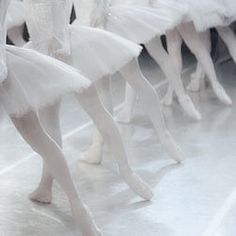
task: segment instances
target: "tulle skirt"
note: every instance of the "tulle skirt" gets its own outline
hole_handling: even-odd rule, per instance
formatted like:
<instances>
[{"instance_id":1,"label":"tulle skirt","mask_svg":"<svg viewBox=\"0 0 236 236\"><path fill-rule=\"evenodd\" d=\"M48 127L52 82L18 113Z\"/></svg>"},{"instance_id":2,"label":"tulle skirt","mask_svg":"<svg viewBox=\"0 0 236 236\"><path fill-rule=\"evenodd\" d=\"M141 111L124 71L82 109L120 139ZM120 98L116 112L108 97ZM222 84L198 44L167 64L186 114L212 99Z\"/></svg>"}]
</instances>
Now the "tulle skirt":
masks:
<instances>
[{"instance_id":1,"label":"tulle skirt","mask_svg":"<svg viewBox=\"0 0 236 236\"><path fill-rule=\"evenodd\" d=\"M187 11L188 13L184 21L186 22L193 21L194 24L197 31L202 32L200 31L204 31L209 28L219 26L224 24L225 12L225 7L216 0L168 0L180 3L188 9Z\"/></svg>"},{"instance_id":2,"label":"tulle skirt","mask_svg":"<svg viewBox=\"0 0 236 236\"><path fill-rule=\"evenodd\" d=\"M156 3L153 8L146 6L140 6L140 7L130 4L116 5L109 8L105 20L105 29L139 44L145 44L156 36L165 34L169 30L173 28L180 23L185 13L185 9L181 8L180 4L174 4L172 0L171 3L167 0L165 1L161 0Z\"/></svg>"},{"instance_id":3,"label":"tulle skirt","mask_svg":"<svg viewBox=\"0 0 236 236\"><path fill-rule=\"evenodd\" d=\"M236 20L236 1L234 0L218 0L218 2L222 4L225 9L225 17L224 21L225 25L228 25L232 23Z\"/></svg>"},{"instance_id":4,"label":"tulle skirt","mask_svg":"<svg viewBox=\"0 0 236 236\"><path fill-rule=\"evenodd\" d=\"M71 55L68 63L74 67L79 69L83 75L84 75L88 78L93 82L105 76L111 75L117 72L132 60L138 57L142 49L140 46L132 42L121 37L111 33L103 30L90 27L84 27L70 26L71 42Z\"/></svg>"},{"instance_id":5,"label":"tulle skirt","mask_svg":"<svg viewBox=\"0 0 236 236\"><path fill-rule=\"evenodd\" d=\"M15 1L11 1L9 8L7 13L6 24L7 29L10 29L14 27L23 25L25 20L24 17L24 9L23 2L14 0Z\"/></svg>"},{"instance_id":6,"label":"tulle skirt","mask_svg":"<svg viewBox=\"0 0 236 236\"><path fill-rule=\"evenodd\" d=\"M42 107L52 104L60 98L66 93L75 92L81 92L90 86L91 82L78 73L79 71L65 64L47 56L45 56L33 50L11 46L6 46L6 54L7 60L8 76L4 82L0 86L0 102L8 113L10 115L16 117L22 116L22 115L31 110L36 111Z\"/></svg>"}]
</instances>

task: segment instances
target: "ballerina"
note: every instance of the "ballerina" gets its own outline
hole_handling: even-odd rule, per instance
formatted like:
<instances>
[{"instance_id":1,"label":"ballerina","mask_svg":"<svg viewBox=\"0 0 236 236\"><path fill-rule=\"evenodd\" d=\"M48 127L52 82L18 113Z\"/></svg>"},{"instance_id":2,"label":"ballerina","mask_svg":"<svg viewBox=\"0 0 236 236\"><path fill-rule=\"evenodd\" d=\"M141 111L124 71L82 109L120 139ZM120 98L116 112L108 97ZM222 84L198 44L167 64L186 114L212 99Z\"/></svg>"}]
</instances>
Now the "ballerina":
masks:
<instances>
[{"instance_id":1,"label":"ballerina","mask_svg":"<svg viewBox=\"0 0 236 236\"><path fill-rule=\"evenodd\" d=\"M215 1L210 0L206 1L195 1L191 0L185 1L181 0L177 2L179 2L188 8L188 14L185 20L175 29L167 33L168 50L175 64L178 71L182 71L181 45L183 39L189 48L196 57L198 61L201 65L209 79L212 86L214 92L217 97L223 104L227 105L231 105L232 101L225 91L221 84L219 83L214 66L213 62L207 49L201 39L198 33L204 31L210 27L218 22L220 23L222 21L222 17L224 13L222 6ZM168 89L165 99L168 103L172 103L173 97L173 87L170 83ZM174 3L178 0L173 0Z\"/></svg>"},{"instance_id":2,"label":"ballerina","mask_svg":"<svg viewBox=\"0 0 236 236\"><path fill-rule=\"evenodd\" d=\"M66 27L69 33L67 34L69 42L56 53L67 55L66 61L71 65L77 68L97 86L102 88L98 90L106 90L109 81L110 75L120 70L122 74L135 89L142 95L146 110L155 127L158 132L161 142L172 158L179 162L183 159L183 154L167 130L160 108L158 97L150 83L144 78L140 71L136 59L142 48L127 40L108 32L102 30L89 27L79 27L71 26L68 28L69 25L65 26L65 23L58 25L55 29L59 32L61 29L64 33ZM31 37L31 43L33 48L40 51L42 46L38 41L46 41L41 37L45 37L45 33L40 33L38 22L35 17L38 15L37 8L31 0L25 1L26 5L29 9L26 20ZM86 156L86 161L92 163L100 163L102 155L101 151L103 143L101 135L97 133L94 137L97 137L95 144L97 144L90 149ZM59 22L63 20L61 16L66 14L66 21L67 23L71 10L71 1L57 1L61 6L61 11L57 10L58 16L56 20ZM109 98L106 93L101 98L108 109L112 109ZM41 114L42 120L50 120L50 115L47 119L48 114ZM59 125L55 122L54 130L60 130ZM70 9L65 14L65 9L68 9L68 4ZM58 59L61 55L55 55ZM44 0L39 0L34 3L40 2ZM43 46L48 47L45 42ZM109 139L108 143L114 140ZM117 156L121 153L117 151ZM60 31L59 36L63 34ZM60 38L58 41L63 42ZM93 59L91 66L91 58Z\"/></svg>"},{"instance_id":3,"label":"ballerina","mask_svg":"<svg viewBox=\"0 0 236 236\"><path fill-rule=\"evenodd\" d=\"M65 192L70 202L72 212L77 223L80 227L84 235L89 236L101 235L89 211L80 199L80 197L74 185L63 153L61 149L51 138L42 126L37 115L37 111L41 108L46 109L57 102L63 96L68 93L75 93L84 100L86 92L89 93L91 84L89 80L79 74L77 70L54 59L43 55L35 51L28 49L20 48L13 46L6 46L6 38L5 19L10 0L0 0L0 79L1 83L0 90L0 101L3 106L10 117L17 130L34 151L38 153L44 159L44 164L50 173L60 185Z\"/></svg>"},{"instance_id":4,"label":"ballerina","mask_svg":"<svg viewBox=\"0 0 236 236\"><path fill-rule=\"evenodd\" d=\"M230 24L234 22L236 18L236 12L235 7L236 9L235 1L228 0L224 1L223 0L219 0L215 2L222 4L222 8L225 8L224 16L220 22L215 22L214 26L225 44L234 62L236 62L236 39L235 34L231 28L230 29ZM192 79L189 84L187 88L191 91L192 91L196 92L200 90L200 86L204 80L206 76L206 74L202 67L200 63L198 63L197 66L196 72L192 74ZM211 49L211 44L209 30L205 30L207 31L201 32L201 38L205 41L203 41L209 52Z\"/></svg>"},{"instance_id":5,"label":"ballerina","mask_svg":"<svg viewBox=\"0 0 236 236\"><path fill-rule=\"evenodd\" d=\"M196 120L200 120L201 116L193 104L190 98L186 93L181 79L181 75L178 74L168 54L163 48L160 36L180 23L181 19L183 16L182 10L178 4L170 5L168 1L158 1L159 6L155 9L147 8L149 3L143 4L139 3L140 6L136 6L129 1L125 0L119 1L101 0L103 1L89 0L74 0L75 11L79 17L75 20L73 24L78 26L85 25L101 28L126 38L138 44L143 44L152 57L160 66L166 76L175 89L179 101L184 111L191 117ZM117 115L119 122L130 123L131 115L135 101L136 94L128 84L126 90L126 97L123 110Z\"/></svg>"},{"instance_id":6,"label":"ballerina","mask_svg":"<svg viewBox=\"0 0 236 236\"><path fill-rule=\"evenodd\" d=\"M26 43L23 37L24 27L24 21L25 23L24 15L24 11L23 2L20 0L14 0L12 1L11 1L7 14L6 22L7 32L9 39L17 46L22 46Z\"/></svg>"},{"instance_id":7,"label":"ballerina","mask_svg":"<svg viewBox=\"0 0 236 236\"><path fill-rule=\"evenodd\" d=\"M26 19L31 41L27 45L28 48L32 48L40 52L67 62L73 61L73 51L77 49L75 47L70 48L72 35L73 31L69 31L68 17L69 17L70 6L67 1L61 0L60 1L56 0L50 2L43 0L25 0L24 3L27 14ZM126 183L130 186L131 189L143 198L148 200L152 198L152 193L150 189L132 170L129 165L121 138L118 129L110 115L106 111L101 103L96 91L94 83L84 92L82 97L77 93L76 98L94 122L113 152L121 174ZM41 121L44 127L59 146L62 146L59 118L60 101L56 102L58 103L44 109L40 109L39 113ZM32 199L37 201L50 203L51 198L52 177L48 171L46 165L44 165L42 179L38 187L31 196ZM129 53L125 55L131 58L138 53L140 49L137 45L129 45L125 47L131 46ZM84 54L78 54L77 57L80 57L81 62ZM98 70L92 73L101 73L103 67L100 72ZM112 42L113 38L109 38L109 41ZM86 42L90 39L87 37Z\"/></svg>"}]
</instances>

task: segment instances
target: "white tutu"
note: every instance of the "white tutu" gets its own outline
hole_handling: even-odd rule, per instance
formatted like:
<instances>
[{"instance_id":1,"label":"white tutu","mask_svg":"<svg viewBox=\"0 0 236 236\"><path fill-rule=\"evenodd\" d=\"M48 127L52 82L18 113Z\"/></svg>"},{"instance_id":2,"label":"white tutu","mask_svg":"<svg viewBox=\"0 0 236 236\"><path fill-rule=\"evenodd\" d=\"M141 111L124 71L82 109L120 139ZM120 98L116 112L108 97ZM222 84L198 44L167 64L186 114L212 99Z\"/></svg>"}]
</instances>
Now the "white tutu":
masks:
<instances>
[{"instance_id":1,"label":"white tutu","mask_svg":"<svg viewBox=\"0 0 236 236\"><path fill-rule=\"evenodd\" d=\"M222 5L225 9L225 17L224 21L225 25L229 25L230 24L236 20L236 1L234 0L217 0L218 2L222 4Z\"/></svg>"},{"instance_id":2,"label":"white tutu","mask_svg":"<svg viewBox=\"0 0 236 236\"><path fill-rule=\"evenodd\" d=\"M8 78L0 85L0 102L6 110L11 116L21 116L26 112L32 110L36 111L41 107L52 104L66 93L72 92L74 91L81 92L91 84L88 80L79 74L77 70L67 65L52 58L48 57L29 49L15 47L13 46L6 46L6 50L8 73Z\"/></svg>"},{"instance_id":3,"label":"white tutu","mask_svg":"<svg viewBox=\"0 0 236 236\"><path fill-rule=\"evenodd\" d=\"M81 71L81 73L94 82L96 80L108 75L111 75L118 71L133 59L138 57L142 49L143 48L134 43L121 37L103 30L90 27L82 27L70 26L71 53L69 64Z\"/></svg>"},{"instance_id":4,"label":"white tutu","mask_svg":"<svg viewBox=\"0 0 236 236\"><path fill-rule=\"evenodd\" d=\"M183 17L183 12L181 6L173 3L172 1L170 5L168 0L164 1L162 0L157 3L158 7L151 8L147 2L140 3L141 5L134 4L131 2L122 1L118 2L114 1L111 1L111 5L101 6L98 5L95 9L95 15L94 11L90 13L90 17L85 14L87 5L80 5L76 6L76 9L79 14L78 22L75 24L78 24L91 20L91 26L96 21L96 27L104 28L109 31L139 44L144 44L146 43L156 36L164 34L168 30L173 28L180 23ZM92 8L90 3L89 7L90 12Z\"/></svg>"},{"instance_id":5,"label":"white tutu","mask_svg":"<svg viewBox=\"0 0 236 236\"><path fill-rule=\"evenodd\" d=\"M224 24L224 22L225 8L215 0L172 0L172 1L180 3L188 9L187 11L188 13L187 17L184 21L193 21L194 24L197 31L202 32L200 31L205 31L206 29Z\"/></svg>"},{"instance_id":6,"label":"white tutu","mask_svg":"<svg viewBox=\"0 0 236 236\"><path fill-rule=\"evenodd\" d=\"M6 28L9 29L13 28L14 27L23 25L25 20L24 17L24 7L22 2L21 1L13 0L15 1L11 1L9 6L6 21Z\"/></svg>"},{"instance_id":7,"label":"white tutu","mask_svg":"<svg viewBox=\"0 0 236 236\"><path fill-rule=\"evenodd\" d=\"M165 5L160 4L158 8L153 8L129 6L118 6L110 7L105 24L105 28L109 31L119 35L139 44L144 44L153 39L156 35L160 35L165 34L167 30L174 28L175 26L179 24L183 16L182 12L176 11L172 8L173 9L169 8Z\"/></svg>"}]
</instances>

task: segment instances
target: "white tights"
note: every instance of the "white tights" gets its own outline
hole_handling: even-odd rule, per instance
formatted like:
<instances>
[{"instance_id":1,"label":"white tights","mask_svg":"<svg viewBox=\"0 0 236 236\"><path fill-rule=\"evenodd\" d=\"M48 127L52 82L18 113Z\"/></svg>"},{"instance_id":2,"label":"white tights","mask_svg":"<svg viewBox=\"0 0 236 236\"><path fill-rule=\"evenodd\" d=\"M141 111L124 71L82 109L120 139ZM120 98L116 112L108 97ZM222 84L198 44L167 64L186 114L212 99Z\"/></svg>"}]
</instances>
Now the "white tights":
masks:
<instances>
[{"instance_id":1,"label":"white tights","mask_svg":"<svg viewBox=\"0 0 236 236\"><path fill-rule=\"evenodd\" d=\"M235 63L236 63L236 38L235 34L232 29L228 26L223 26L225 27L217 27L216 29L222 39L226 45L231 56ZM188 89L189 89L192 91L199 91L201 82L203 81L205 77L205 73L203 69L200 64L201 63L198 63L196 72L193 75L193 77L189 85ZM208 50L209 52L211 48L211 44L209 31L207 31L200 34L203 36L201 37L204 43Z\"/></svg>"},{"instance_id":2,"label":"white tights","mask_svg":"<svg viewBox=\"0 0 236 236\"><path fill-rule=\"evenodd\" d=\"M197 110L194 106L190 97L186 93L181 79L181 75L178 70L177 70L172 62L170 57L163 47L160 37L158 36L149 42L145 44L146 49L152 57L159 65L169 82L173 88L184 111L191 117L196 120L200 120L201 116ZM133 109L136 96L134 92L128 84L126 90L126 96L122 112L118 116L118 120L125 123L129 122L131 118L132 110ZM163 102L166 105L170 105L173 101L167 101L165 98Z\"/></svg>"},{"instance_id":3,"label":"white tights","mask_svg":"<svg viewBox=\"0 0 236 236\"><path fill-rule=\"evenodd\" d=\"M177 29L173 30L167 34L168 46L168 50L170 55L178 70L182 71L182 64L181 49L182 37L185 42L189 48L196 57L198 61L201 65L210 81L214 92L219 100L223 103L227 105L231 105L232 103L231 99L226 93L223 87L222 87L217 79L217 77L212 59L211 58L210 54L205 46L202 42L199 35L196 31L194 27L193 23L186 23L179 25ZM174 89L170 85L167 93L167 97L172 97Z\"/></svg>"},{"instance_id":4,"label":"white tights","mask_svg":"<svg viewBox=\"0 0 236 236\"><path fill-rule=\"evenodd\" d=\"M40 122L36 113L30 112L19 118L11 117L12 121L19 132L25 140L32 148L36 152L43 158L44 163L44 167L46 170L50 170L50 173L60 185L66 194L70 202L72 212L75 220L84 235L92 236L96 236L100 235L100 233L96 226L95 222L86 207L81 200L76 190L71 177L67 164L65 160L64 155L61 149L55 142L46 132L42 127ZM43 192L40 197L43 198Z\"/></svg>"},{"instance_id":5,"label":"white tights","mask_svg":"<svg viewBox=\"0 0 236 236\"><path fill-rule=\"evenodd\" d=\"M137 60L133 60L133 61L124 67L120 72L124 79L128 82L130 87L135 91L135 94L138 94L143 104L144 110L152 122L157 133L161 143L172 158L178 162L180 162L184 157L182 152L176 144L171 136L168 131L162 114L161 107L158 96L151 84L149 83L143 75L139 67ZM100 163L102 159L102 144L103 142L100 135L97 133L95 133L93 143L89 149L84 153L83 158L86 162L87 159L91 163ZM108 78L102 85L100 82L97 88L101 95L102 93L103 100L102 100L105 106L112 111L111 96L109 93L109 85L105 83L109 82Z\"/></svg>"}]
</instances>

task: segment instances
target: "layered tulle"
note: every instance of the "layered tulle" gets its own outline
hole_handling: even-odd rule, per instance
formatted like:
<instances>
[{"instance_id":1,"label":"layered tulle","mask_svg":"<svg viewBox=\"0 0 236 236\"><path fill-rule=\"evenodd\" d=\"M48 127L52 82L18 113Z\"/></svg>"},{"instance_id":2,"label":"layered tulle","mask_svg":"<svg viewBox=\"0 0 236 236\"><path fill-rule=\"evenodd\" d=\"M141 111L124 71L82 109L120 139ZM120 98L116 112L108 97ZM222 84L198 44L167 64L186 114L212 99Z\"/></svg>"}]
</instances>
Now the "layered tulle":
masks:
<instances>
[{"instance_id":1,"label":"layered tulle","mask_svg":"<svg viewBox=\"0 0 236 236\"><path fill-rule=\"evenodd\" d=\"M77 25L83 25L106 29L107 30L139 44L145 44L156 36L164 34L169 30L173 28L180 23L185 13L185 9L179 4L169 3L169 0L161 0L155 5L149 5L148 1L134 3L130 1L110 1L111 4L99 2L98 1L96 6L95 1L92 0L88 1L76 1L75 7L78 18L75 23Z\"/></svg>"},{"instance_id":2,"label":"layered tulle","mask_svg":"<svg viewBox=\"0 0 236 236\"><path fill-rule=\"evenodd\" d=\"M216 0L186 0L170 0L168 1L173 1L179 3L180 3L188 9L187 11L188 13L186 19L185 17L185 21L193 21L194 24L197 31L205 31L206 29L224 24L225 11L225 7L224 7Z\"/></svg>"},{"instance_id":3,"label":"layered tulle","mask_svg":"<svg viewBox=\"0 0 236 236\"><path fill-rule=\"evenodd\" d=\"M7 29L10 29L14 27L23 25L25 20L24 17L24 9L23 2L15 0L13 2L12 0L9 6L6 21L6 25Z\"/></svg>"},{"instance_id":4,"label":"layered tulle","mask_svg":"<svg viewBox=\"0 0 236 236\"><path fill-rule=\"evenodd\" d=\"M223 7L225 7L225 15L224 22L227 26L228 25L235 21L236 19L236 1L234 0L217 0L218 2L222 4Z\"/></svg>"},{"instance_id":5,"label":"layered tulle","mask_svg":"<svg viewBox=\"0 0 236 236\"><path fill-rule=\"evenodd\" d=\"M70 26L71 53L72 52L69 60L69 64L76 68L78 68L81 72L84 75L88 78L93 82L96 80L108 75L111 75L118 71L132 60L138 57L142 49L143 48L134 43L121 37L103 30L90 27L84 27Z\"/></svg>"},{"instance_id":6,"label":"layered tulle","mask_svg":"<svg viewBox=\"0 0 236 236\"><path fill-rule=\"evenodd\" d=\"M129 6L118 6L110 7L105 24L105 28L109 31L119 35L139 44L145 44L157 35L165 34L167 30L171 29L180 23L183 16L180 12L162 5L158 8L153 8Z\"/></svg>"},{"instance_id":7,"label":"layered tulle","mask_svg":"<svg viewBox=\"0 0 236 236\"><path fill-rule=\"evenodd\" d=\"M8 73L8 78L0 85L0 102L11 116L20 116L28 111L32 110L36 111L42 107L52 104L66 93L75 92L81 92L90 86L90 82L79 73L79 71L67 65L52 58L48 57L29 49L15 47L13 46L6 46L6 50Z\"/></svg>"}]
</instances>

